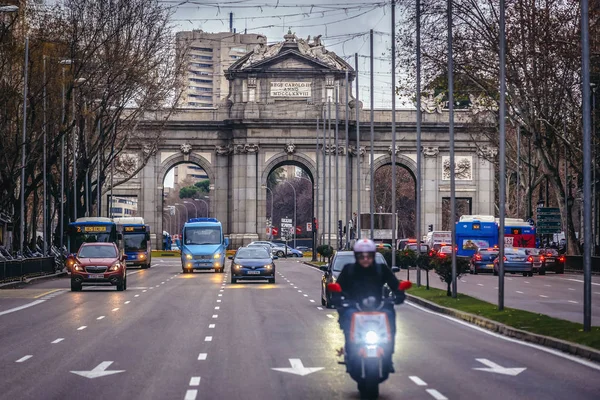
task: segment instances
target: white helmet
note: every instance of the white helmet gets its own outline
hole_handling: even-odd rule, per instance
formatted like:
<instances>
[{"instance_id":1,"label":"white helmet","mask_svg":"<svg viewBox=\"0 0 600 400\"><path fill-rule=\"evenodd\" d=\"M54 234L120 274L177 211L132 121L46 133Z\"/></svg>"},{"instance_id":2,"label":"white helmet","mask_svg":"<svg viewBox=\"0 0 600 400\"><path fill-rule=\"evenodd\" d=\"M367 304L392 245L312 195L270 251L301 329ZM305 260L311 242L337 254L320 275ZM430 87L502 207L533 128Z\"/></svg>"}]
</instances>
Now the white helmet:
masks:
<instances>
[{"instance_id":1,"label":"white helmet","mask_svg":"<svg viewBox=\"0 0 600 400\"><path fill-rule=\"evenodd\" d=\"M368 239L360 239L355 242L353 249L354 253L375 253L376 251L376 246L374 242L372 240Z\"/></svg>"}]
</instances>

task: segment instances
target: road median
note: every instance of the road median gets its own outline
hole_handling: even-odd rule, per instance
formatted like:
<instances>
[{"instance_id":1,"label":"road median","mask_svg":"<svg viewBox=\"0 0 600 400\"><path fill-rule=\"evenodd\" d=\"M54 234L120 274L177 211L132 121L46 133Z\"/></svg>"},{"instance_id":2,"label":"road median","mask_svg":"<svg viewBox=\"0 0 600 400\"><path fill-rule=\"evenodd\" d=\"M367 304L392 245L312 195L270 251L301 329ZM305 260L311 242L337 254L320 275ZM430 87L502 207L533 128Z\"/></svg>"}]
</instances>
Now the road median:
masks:
<instances>
[{"instance_id":1,"label":"road median","mask_svg":"<svg viewBox=\"0 0 600 400\"><path fill-rule=\"evenodd\" d=\"M456 299L446 296L446 291L438 289L412 288L406 297L414 303L433 311L453 317L506 336L555 349L600 363L600 327L592 327L591 332L583 332L583 326L580 324L518 309L506 308L502 311L498 310L496 305L468 296L460 294Z\"/></svg>"}]
</instances>

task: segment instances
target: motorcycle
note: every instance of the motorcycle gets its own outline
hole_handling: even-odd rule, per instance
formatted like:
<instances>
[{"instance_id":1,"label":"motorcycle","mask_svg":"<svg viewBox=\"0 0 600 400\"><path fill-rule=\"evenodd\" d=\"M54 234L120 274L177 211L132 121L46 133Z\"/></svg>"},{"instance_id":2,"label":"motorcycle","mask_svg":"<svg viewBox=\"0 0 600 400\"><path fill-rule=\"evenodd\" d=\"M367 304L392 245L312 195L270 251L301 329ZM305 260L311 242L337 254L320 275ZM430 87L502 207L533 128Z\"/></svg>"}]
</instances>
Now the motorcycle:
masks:
<instances>
[{"instance_id":1,"label":"motorcycle","mask_svg":"<svg viewBox=\"0 0 600 400\"><path fill-rule=\"evenodd\" d=\"M362 399L376 399L379 395L379 384L387 380L391 371L391 355L394 337L392 335L390 322L386 313L383 308L389 305L395 305L395 297L385 297L378 299L371 297L361 302L350 301L345 299L339 299L338 304L342 307L352 307L357 310L352 315L350 321L349 340L345 347L344 358L348 373L357 384ZM330 283L328 287L329 292L341 296L341 286L336 283ZM404 281L400 283L399 289L403 291L409 289L412 285L410 281Z\"/></svg>"}]
</instances>

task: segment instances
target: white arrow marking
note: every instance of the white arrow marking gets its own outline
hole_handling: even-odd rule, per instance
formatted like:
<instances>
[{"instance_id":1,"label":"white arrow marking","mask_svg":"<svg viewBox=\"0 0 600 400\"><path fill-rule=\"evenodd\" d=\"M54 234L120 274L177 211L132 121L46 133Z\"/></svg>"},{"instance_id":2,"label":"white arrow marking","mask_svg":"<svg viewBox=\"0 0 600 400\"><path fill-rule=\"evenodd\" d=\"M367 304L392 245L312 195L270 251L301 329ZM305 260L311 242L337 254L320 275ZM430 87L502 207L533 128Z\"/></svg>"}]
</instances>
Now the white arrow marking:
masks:
<instances>
[{"instance_id":1,"label":"white arrow marking","mask_svg":"<svg viewBox=\"0 0 600 400\"><path fill-rule=\"evenodd\" d=\"M504 375L515 376L527 369L525 368L506 368L499 365L487 359L477 359L475 360L487 366L489 368L472 368L475 370L485 371L488 372L502 374Z\"/></svg>"},{"instance_id":2,"label":"white arrow marking","mask_svg":"<svg viewBox=\"0 0 600 400\"><path fill-rule=\"evenodd\" d=\"M106 370L114 361L104 361L97 366L93 369L88 371L69 371L72 373L88 378L92 379L96 378L115 374L125 372L125 370Z\"/></svg>"},{"instance_id":3,"label":"white arrow marking","mask_svg":"<svg viewBox=\"0 0 600 400\"><path fill-rule=\"evenodd\" d=\"M325 369L322 367L316 367L310 368L304 367L302 361L299 359L289 359L291 368L271 368L274 370L303 376Z\"/></svg>"}]
</instances>

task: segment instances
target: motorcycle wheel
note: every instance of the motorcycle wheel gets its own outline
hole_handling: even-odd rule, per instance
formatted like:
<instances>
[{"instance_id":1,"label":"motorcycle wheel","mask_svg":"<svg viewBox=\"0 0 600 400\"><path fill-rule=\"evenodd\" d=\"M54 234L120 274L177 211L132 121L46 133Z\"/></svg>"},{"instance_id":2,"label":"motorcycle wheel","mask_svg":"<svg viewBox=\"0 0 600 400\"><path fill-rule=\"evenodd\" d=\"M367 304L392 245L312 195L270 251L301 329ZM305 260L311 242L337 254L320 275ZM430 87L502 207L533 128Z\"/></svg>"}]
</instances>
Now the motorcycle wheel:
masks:
<instances>
[{"instance_id":1,"label":"motorcycle wheel","mask_svg":"<svg viewBox=\"0 0 600 400\"><path fill-rule=\"evenodd\" d=\"M367 380L362 382L358 383L358 391L359 389L361 399L370 400L379 398L379 383L377 382Z\"/></svg>"}]
</instances>

